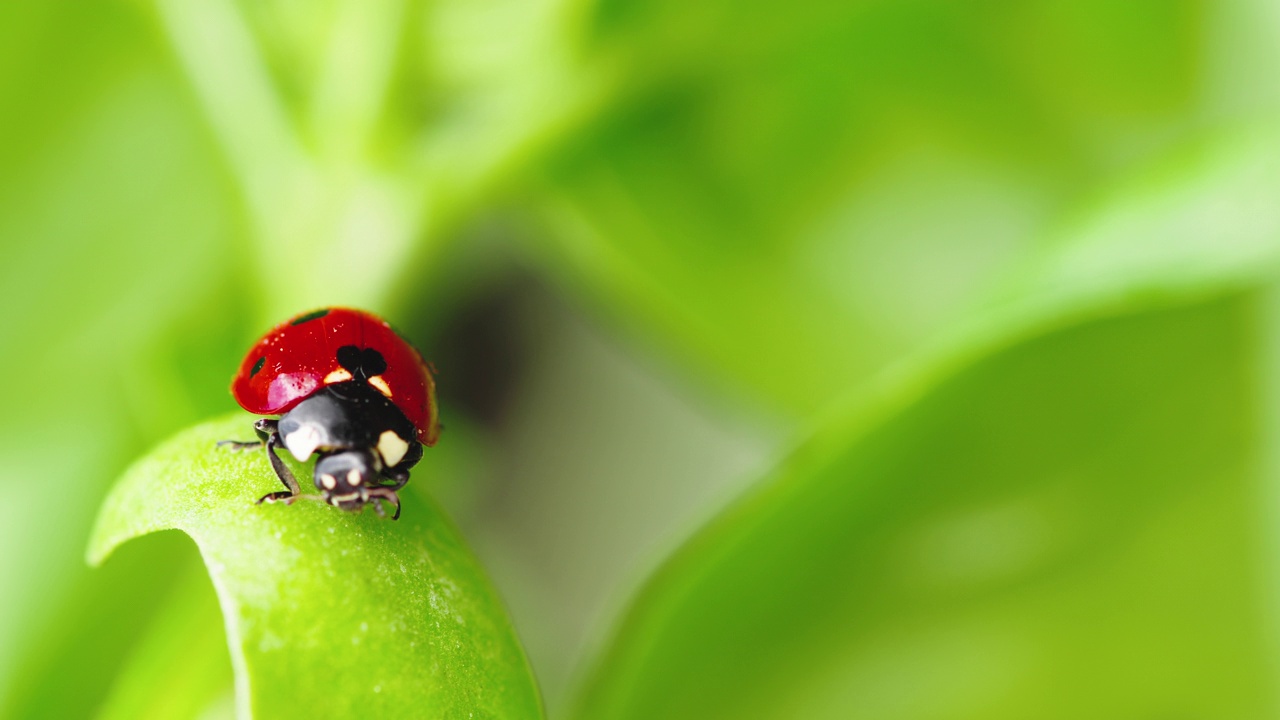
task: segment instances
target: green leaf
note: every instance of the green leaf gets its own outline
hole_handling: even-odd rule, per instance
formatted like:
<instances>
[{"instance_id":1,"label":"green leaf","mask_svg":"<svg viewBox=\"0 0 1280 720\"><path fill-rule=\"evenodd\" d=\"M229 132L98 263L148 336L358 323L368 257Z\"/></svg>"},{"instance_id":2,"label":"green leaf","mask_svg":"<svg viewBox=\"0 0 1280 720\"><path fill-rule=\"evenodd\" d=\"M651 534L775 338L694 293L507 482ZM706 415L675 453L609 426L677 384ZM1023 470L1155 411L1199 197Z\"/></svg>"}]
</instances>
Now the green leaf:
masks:
<instances>
[{"instance_id":1,"label":"green leaf","mask_svg":"<svg viewBox=\"0 0 1280 720\"><path fill-rule=\"evenodd\" d=\"M630 91L556 153L546 170L546 206L566 274L631 322L665 339L718 380L725 380L800 415L825 407L834 390L855 385L986 309L993 292L1011 282L1038 253L1054 225L1094 191L1204 129L1204 118L1249 117L1229 107L1242 88L1262 92L1276 64L1265 51L1252 63L1226 63L1276 44L1262 4L1182 2L985 3L913 2L603 2L587 27L588 62L617 65Z\"/></svg>"},{"instance_id":2,"label":"green leaf","mask_svg":"<svg viewBox=\"0 0 1280 720\"><path fill-rule=\"evenodd\" d=\"M243 274L244 249L235 198L184 80L168 69L171 56L135 3L55 3L0 7L0 302L9 317L0 336L0 374L24 379L9 386L0 434L0 543L14 549L0 560L0 717L88 717L101 704L115 674L172 583L181 553L155 552L156 542L105 572L93 572L83 563L84 548L96 511L112 480L140 452L180 428L229 409L226 380L256 332L257 294ZM37 476L42 487L57 488L56 512L31 512L26 500ZM68 677L75 677L76 693L65 692Z\"/></svg>"},{"instance_id":3,"label":"green leaf","mask_svg":"<svg viewBox=\"0 0 1280 720\"><path fill-rule=\"evenodd\" d=\"M234 710L232 693L233 679L215 593L204 570L183 538L190 560L177 576L174 588L163 607L148 618L149 625L114 680L110 693L97 707L97 720L141 720L145 718L203 718L212 716L215 710L228 718Z\"/></svg>"},{"instance_id":4,"label":"green leaf","mask_svg":"<svg viewBox=\"0 0 1280 720\"><path fill-rule=\"evenodd\" d=\"M579 716L584 719L745 717L762 718L999 718L1266 717L1276 715L1266 608L1268 590L1259 577L1266 556L1259 457L1256 300L1240 295L1103 318L992 349L976 361L945 362L900 385L872 410L844 418L806 445L766 484L685 545L644 588L587 687Z\"/></svg>"},{"instance_id":5,"label":"green leaf","mask_svg":"<svg viewBox=\"0 0 1280 720\"><path fill-rule=\"evenodd\" d=\"M397 523L369 511L356 516L314 503L256 506L253 501L279 484L262 452L240 453L214 447L217 440L252 435L249 417L238 415L191 428L161 446L131 468L106 498L87 553L91 563L100 563L119 543L147 533L176 527L194 539L209 570L223 611L236 679L238 708L242 717L420 717L541 718L540 700L524 656L502 607L472 555L437 507L405 491L403 516Z\"/></svg>"},{"instance_id":6,"label":"green leaf","mask_svg":"<svg viewBox=\"0 0 1280 720\"><path fill-rule=\"evenodd\" d=\"M478 5L461 0L340 0L323 4L219 0L197 3L156 0L157 18L216 136L245 201L255 251L249 257L270 311L263 323L303 307L337 303L379 308L395 297L418 292L421 278L402 269L424 264L527 158L552 142L596 101L598 82L560 47L576 25L566 17L573 1L499 0ZM519 30L494 34L494 22Z\"/></svg>"}]
</instances>

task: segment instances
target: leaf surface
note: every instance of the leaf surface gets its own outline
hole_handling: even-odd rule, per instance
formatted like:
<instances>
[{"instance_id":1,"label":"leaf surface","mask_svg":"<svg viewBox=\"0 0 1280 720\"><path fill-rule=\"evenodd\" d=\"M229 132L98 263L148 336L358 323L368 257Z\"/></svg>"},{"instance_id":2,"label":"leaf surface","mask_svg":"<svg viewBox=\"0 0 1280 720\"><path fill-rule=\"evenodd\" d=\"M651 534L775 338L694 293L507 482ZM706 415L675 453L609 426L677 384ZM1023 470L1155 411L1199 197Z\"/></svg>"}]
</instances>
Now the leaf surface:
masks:
<instances>
[{"instance_id":1,"label":"leaf surface","mask_svg":"<svg viewBox=\"0 0 1280 720\"><path fill-rule=\"evenodd\" d=\"M255 506L254 499L279 486L262 451L239 453L214 447L217 440L252 435L249 418L238 415L191 428L159 447L128 470L104 503L89 549L89 561L99 564L121 542L148 533L176 527L193 537L208 568L223 612L237 685L237 703L241 717L346 717L541 718L540 699L522 651L501 605L472 555L438 508L406 491L401 521L384 520L370 510L357 516L315 503Z\"/></svg>"},{"instance_id":2,"label":"leaf surface","mask_svg":"<svg viewBox=\"0 0 1280 720\"><path fill-rule=\"evenodd\" d=\"M589 685L578 716L585 719L742 717L765 718L1107 718L1187 716L1245 717L1274 715L1268 641L1259 631L1267 594L1257 575L1265 549L1260 503L1255 303L1251 295L1233 295L1096 319L1012 343L901 384L874 408L828 426L758 490L687 543L643 589Z\"/></svg>"},{"instance_id":3,"label":"leaf surface","mask_svg":"<svg viewBox=\"0 0 1280 720\"><path fill-rule=\"evenodd\" d=\"M859 383L989 309L993 296L1034 263L1063 217L1112 183L1204 131L1198 117L1254 117L1263 102L1243 113L1224 112L1225 97L1195 91L1221 61L1271 31L1255 7L1193 1L1168 3L1027 2L1014 9L1000 3L872 2L847 3L682 2L602 2L595 7L585 42L597 64L617 63L629 89L622 100L588 124L547 163L546 199L566 277L633 324L671 342L675 351L705 368L709 377L802 417L827 407L833 390ZM1254 89L1266 62L1233 65L1232 82ZM1228 44L1210 29L1239 22ZM1272 213L1263 206L1256 217L1267 223Z\"/></svg>"}]
</instances>

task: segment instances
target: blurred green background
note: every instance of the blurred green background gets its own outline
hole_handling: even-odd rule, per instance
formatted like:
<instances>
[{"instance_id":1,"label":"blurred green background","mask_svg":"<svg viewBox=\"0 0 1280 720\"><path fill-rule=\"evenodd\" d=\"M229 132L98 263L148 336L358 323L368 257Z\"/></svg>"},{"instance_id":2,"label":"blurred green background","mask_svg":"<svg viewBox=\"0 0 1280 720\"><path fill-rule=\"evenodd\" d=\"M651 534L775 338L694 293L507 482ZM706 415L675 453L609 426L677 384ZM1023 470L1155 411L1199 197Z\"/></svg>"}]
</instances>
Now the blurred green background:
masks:
<instances>
[{"instance_id":1,"label":"blurred green background","mask_svg":"<svg viewBox=\"0 0 1280 720\"><path fill-rule=\"evenodd\" d=\"M411 488L441 500L493 578L523 640L552 718L1268 718L1280 715L1280 297L1272 286L1280 233L1280 7L1255 0L944 1L296 0L49 1L0 4L0 366L6 379L0 425L0 714L9 717L230 717L233 682L215 596L190 541L174 533L130 544L99 571L82 558L96 508L127 462L183 426L235 409L226 387L245 347L280 318L325 303L367 306L402 328L438 367L445 435L416 470Z\"/></svg>"}]
</instances>

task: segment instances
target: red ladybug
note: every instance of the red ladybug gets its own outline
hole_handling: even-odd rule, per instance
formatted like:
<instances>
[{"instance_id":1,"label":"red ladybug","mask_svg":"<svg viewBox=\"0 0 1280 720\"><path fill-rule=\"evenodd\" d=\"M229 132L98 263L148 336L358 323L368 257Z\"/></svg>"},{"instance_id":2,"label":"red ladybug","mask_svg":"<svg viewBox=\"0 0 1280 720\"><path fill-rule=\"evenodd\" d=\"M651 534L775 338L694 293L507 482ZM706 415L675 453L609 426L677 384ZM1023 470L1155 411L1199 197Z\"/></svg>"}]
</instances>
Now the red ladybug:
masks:
<instances>
[{"instance_id":1,"label":"red ladybug","mask_svg":"<svg viewBox=\"0 0 1280 720\"><path fill-rule=\"evenodd\" d=\"M278 419L261 418L253 424L260 440L250 442L222 441L237 449L265 446L272 467L288 490L267 494L257 502L292 501L313 498L346 510L360 510L369 502L382 515L381 499L396 504L394 519L400 516L400 503L396 492L409 480L409 469L421 459L423 446L433 446L439 433L433 374L418 352L378 316L349 308L329 308L302 314L273 328L250 349L231 385L232 395L245 410L260 415L280 415ZM303 495L294 476L275 453L282 444L301 463L317 452L314 481L320 495Z\"/></svg>"}]
</instances>

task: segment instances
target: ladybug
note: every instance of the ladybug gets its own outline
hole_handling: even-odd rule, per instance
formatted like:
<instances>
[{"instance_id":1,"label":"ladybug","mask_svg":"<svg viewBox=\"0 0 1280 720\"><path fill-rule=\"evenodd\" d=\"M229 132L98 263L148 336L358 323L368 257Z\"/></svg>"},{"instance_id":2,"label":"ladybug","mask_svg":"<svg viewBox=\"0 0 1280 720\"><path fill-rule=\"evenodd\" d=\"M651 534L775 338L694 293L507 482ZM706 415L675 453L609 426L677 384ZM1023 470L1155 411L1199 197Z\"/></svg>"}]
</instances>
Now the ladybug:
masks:
<instances>
[{"instance_id":1,"label":"ladybug","mask_svg":"<svg viewBox=\"0 0 1280 720\"><path fill-rule=\"evenodd\" d=\"M439 432L433 373L417 351L382 319L368 312L346 308L328 308L301 314L273 328L250 349L232 383L231 392L242 408L257 415L279 415L254 422L259 441L220 441L238 450L264 447L273 469L287 490L270 493L256 501L292 503L299 499L318 500L345 510L358 511L370 503L383 516L382 500L395 504L394 520L400 516L400 502L396 492L409 480L409 469L421 459L424 446L434 446ZM317 453L313 481L320 494L303 494L295 477L276 452L282 446L301 463Z\"/></svg>"}]
</instances>

